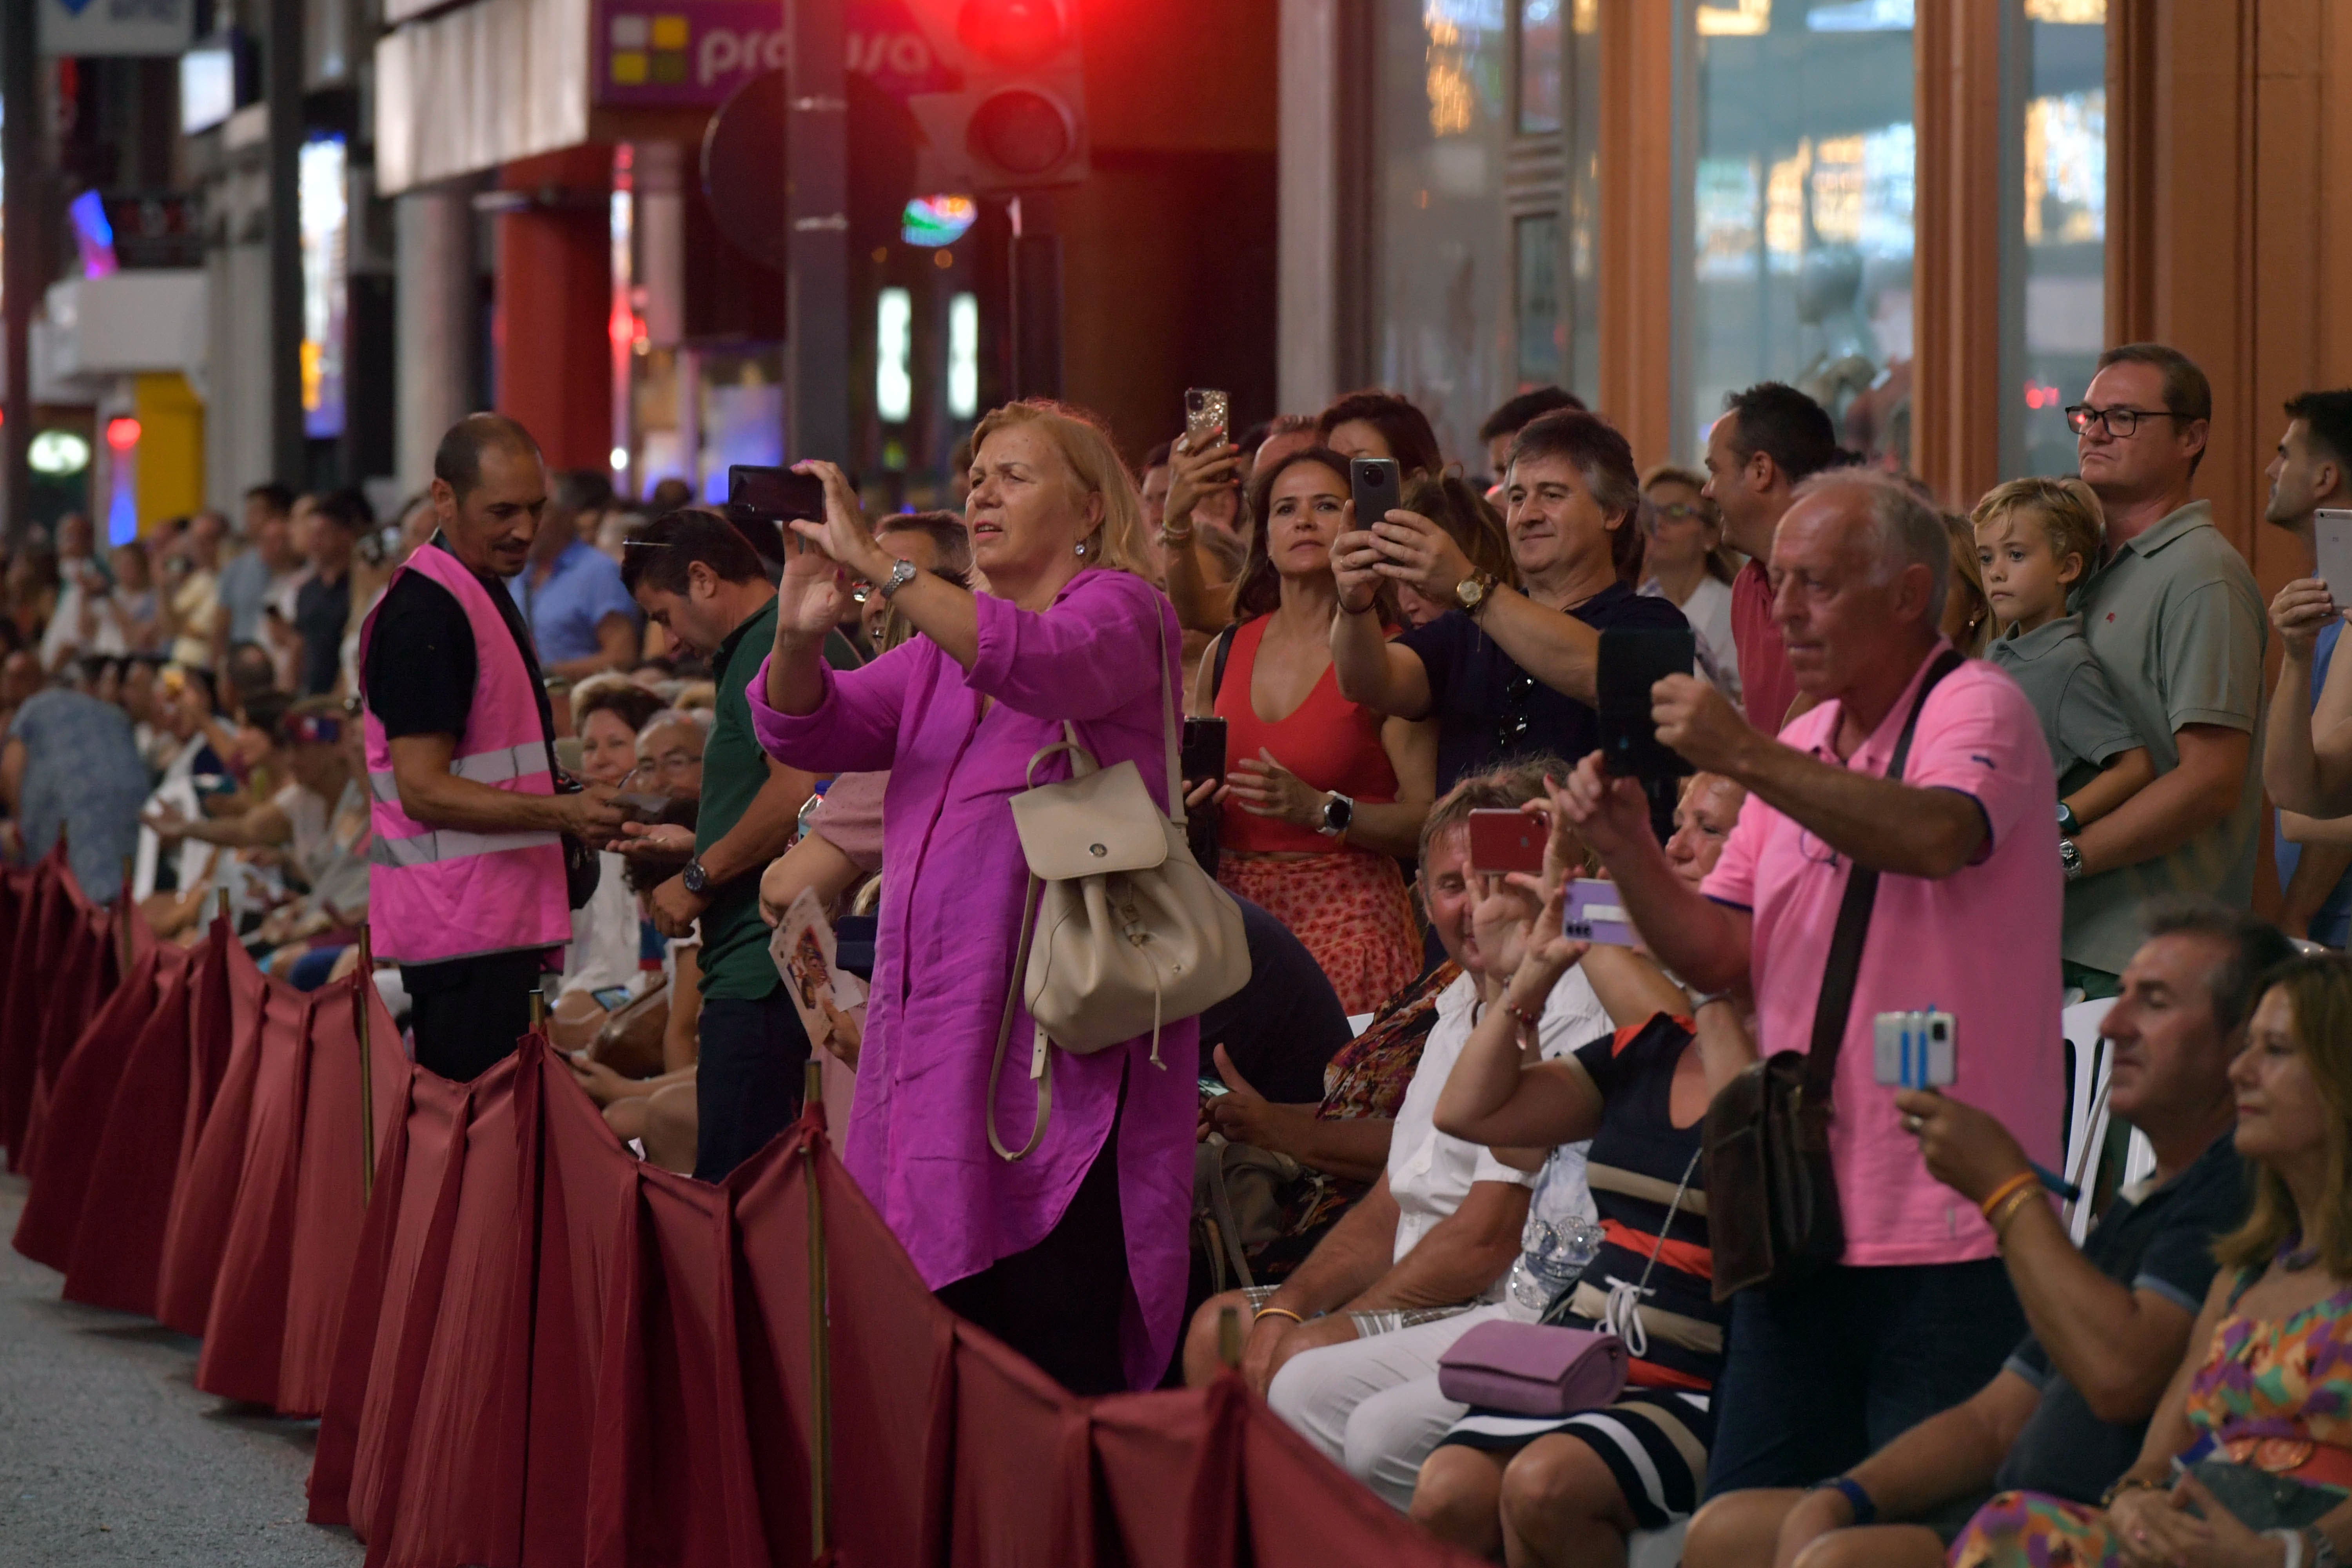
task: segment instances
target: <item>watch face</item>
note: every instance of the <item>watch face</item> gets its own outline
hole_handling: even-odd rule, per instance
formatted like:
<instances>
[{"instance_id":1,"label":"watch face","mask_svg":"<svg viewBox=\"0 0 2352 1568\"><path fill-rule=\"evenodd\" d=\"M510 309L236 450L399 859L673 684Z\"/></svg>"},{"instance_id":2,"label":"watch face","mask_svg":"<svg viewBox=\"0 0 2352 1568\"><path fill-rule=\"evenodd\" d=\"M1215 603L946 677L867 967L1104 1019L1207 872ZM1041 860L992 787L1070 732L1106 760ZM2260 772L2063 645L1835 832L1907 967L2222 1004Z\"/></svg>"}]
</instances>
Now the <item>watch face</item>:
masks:
<instances>
[{"instance_id":1,"label":"watch face","mask_svg":"<svg viewBox=\"0 0 2352 1568\"><path fill-rule=\"evenodd\" d=\"M682 880L688 891L698 895L704 891L707 879L704 869L698 860L690 862L682 874Z\"/></svg>"}]
</instances>

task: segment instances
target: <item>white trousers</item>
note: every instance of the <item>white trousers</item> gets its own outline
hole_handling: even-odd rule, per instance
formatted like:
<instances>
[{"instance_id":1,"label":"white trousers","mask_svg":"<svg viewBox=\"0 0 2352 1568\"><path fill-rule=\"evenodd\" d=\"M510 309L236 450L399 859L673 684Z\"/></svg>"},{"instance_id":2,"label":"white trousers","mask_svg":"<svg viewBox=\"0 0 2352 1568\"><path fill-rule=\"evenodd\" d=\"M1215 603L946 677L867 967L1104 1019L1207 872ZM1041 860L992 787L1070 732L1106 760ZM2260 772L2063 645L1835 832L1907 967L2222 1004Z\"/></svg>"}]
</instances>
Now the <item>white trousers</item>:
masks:
<instances>
[{"instance_id":1,"label":"white trousers","mask_svg":"<svg viewBox=\"0 0 2352 1568\"><path fill-rule=\"evenodd\" d=\"M1470 1328L1507 1315L1499 1303L1381 1335L1311 1350L1291 1358L1277 1373L1268 1389L1268 1402L1277 1415L1400 1510L1409 1508L1422 1464L1465 1405L1447 1400L1437 1390L1439 1357Z\"/></svg>"}]
</instances>

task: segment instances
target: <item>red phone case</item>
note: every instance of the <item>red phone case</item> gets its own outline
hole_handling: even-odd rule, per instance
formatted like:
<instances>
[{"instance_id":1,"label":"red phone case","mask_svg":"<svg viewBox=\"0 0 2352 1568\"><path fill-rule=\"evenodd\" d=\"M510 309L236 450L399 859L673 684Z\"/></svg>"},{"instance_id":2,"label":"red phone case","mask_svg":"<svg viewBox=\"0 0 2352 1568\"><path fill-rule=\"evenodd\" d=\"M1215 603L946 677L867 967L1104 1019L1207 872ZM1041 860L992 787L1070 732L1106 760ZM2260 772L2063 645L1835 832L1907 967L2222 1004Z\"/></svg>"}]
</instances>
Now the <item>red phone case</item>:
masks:
<instances>
[{"instance_id":1,"label":"red phone case","mask_svg":"<svg viewBox=\"0 0 2352 1568\"><path fill-rule=\"evenodd\" d=\"M1542 821L1515 810L1482 809L1469 813L1472 870L1483 874L1499 874L1510 872L1541 873L1548 830Z\"/></svg>"}]
</instances>

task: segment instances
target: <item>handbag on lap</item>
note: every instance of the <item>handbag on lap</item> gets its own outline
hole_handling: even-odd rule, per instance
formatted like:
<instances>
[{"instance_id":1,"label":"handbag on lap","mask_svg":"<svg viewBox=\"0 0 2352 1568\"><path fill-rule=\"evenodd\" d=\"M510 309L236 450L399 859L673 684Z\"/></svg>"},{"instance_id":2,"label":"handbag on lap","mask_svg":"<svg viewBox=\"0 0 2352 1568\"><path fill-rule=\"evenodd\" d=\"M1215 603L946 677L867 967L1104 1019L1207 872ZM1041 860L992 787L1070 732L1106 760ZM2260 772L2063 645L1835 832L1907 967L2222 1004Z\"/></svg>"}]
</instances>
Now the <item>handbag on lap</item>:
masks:
<instances>
[{"instance_id":1,"label":"handbag on lap","mask_svg":"<svg viewBox=\"0 0 2352 1568\"><path fill-rule=\"evenodd\" d=\"M1050 1112L1049 1047L1087 1056L1149 1034L1157 1068L1160 1031L1165 1023L1192 1017L1239 992L1251 973L1244 927L1233 898L1200 868L1186 843L1175 705L1167 678L1165 625L1158 617L1164 744L1172 819L1155 805L1133 761L1101 769L1066 720L1063 741L1039 750L1028 763L1027 778L1055 752L1069 752L1073 776L1066 782L1030 787L1009 803L1030 875L1013 969L1000 1023L986 1109L990 1146L1007 1162L1024 1158L1042 1142ZM1036 1086L1036 1115L1026 1142L1015 1151L1000 1139L994 1102L1018 1004L1024 1004L1034 1023L1028 1074Z\"/></svg>"},{"instance_id":2,"label":"handbag on lap","mask_svg":"<svg viewBox=\"0 0 2352 1568\"><path fill-rule=\"evenodd\" d=\"M1845 1243L1829 1145L1829 1128L1835 1068L1852 1007L1861 954L1868 931L1879 873L1855 863L1840 904L1807 1052L1781 1051L1753 1063L1723 1088L1707 1108L1703 1134L1714 1300L1721 1303L1741 1289L1792 1284L1840 1261ZM1928 669L1890 757L1885 778L1899 782L1921 711L1934 688L1963 660L1948 648Z\"/></svg>"}]
</instances>

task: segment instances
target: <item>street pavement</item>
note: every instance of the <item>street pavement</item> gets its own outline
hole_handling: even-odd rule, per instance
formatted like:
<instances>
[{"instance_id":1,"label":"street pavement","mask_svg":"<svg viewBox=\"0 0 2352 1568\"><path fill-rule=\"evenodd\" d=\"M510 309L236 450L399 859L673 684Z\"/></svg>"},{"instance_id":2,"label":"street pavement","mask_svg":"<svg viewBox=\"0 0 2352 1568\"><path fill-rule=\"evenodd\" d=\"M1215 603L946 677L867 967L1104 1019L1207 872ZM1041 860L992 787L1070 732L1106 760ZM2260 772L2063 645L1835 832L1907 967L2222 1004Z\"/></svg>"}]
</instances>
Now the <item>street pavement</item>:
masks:
<instances>
[{"instance_id":1,"label":"street pavement","mask_svg":"<svg viewBox=\"0 0 2352 1568\"><path fill-rule=\"evenodd\" d=\"M199 1342L139 1318L61 1302L59 1276L5 1247L25 1202L25 1182L0 1176L0 1564L62 1568L89 1564L159 1563L252 1568L359 1564L364 1551L348 1531L306 1524L304 1488L315 1441L316 1423L289 1420L200 1393L192 1385Z\"/></svg>"}]
</instances>

